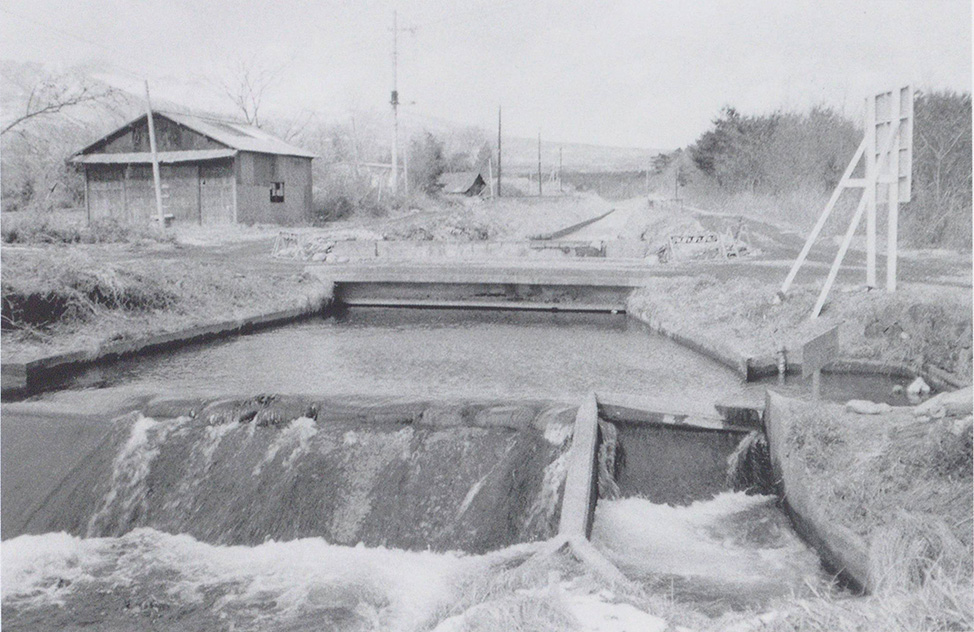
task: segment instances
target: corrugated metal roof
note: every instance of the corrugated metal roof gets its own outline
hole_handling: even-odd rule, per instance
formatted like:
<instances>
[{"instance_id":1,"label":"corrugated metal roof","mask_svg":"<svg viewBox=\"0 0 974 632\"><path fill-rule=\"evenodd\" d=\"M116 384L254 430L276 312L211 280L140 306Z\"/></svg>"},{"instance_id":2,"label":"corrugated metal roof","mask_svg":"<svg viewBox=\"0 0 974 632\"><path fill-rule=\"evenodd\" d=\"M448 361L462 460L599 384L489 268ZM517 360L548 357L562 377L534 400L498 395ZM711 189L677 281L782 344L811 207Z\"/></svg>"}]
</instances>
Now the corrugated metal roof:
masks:
<instances>
[{"instance_id":1,"label":"corrugated metal roof","mask_svg":"<svg viewBox=\"0 0 974 632\"><path fill-rule=\"evenodd\" d=\"M265 153L287 155L311 158L317 157L314 153L290 144L254 126L240 123L193 115L164 112L159 113L172 120L237 150Z\"/></svg>"},{"instance_id":2,"label":"corrugated metal roof","mask_svg":"<svg viewBox=\"0 0 974 632\"><path fill-rule=\"evenodd\" d=\"M441 174L437 182L441 186L444 193L456 193L460 194L465 193L473 187L480 173L479 171L470 171L466 172L450 172Z\"/></svg>"},{"instance_id":3,"label":"corrugated metal roof","mask_svg":"<svg viewBox=\"0 0 974 632\"><path fill-rule=\"evenodd\" d=\"M315 158L316 154L288 143L254 126L208 117L187 114L157 111L153 111L154 116L164 117L235 150L311 158ZM133 126L147 117L143 114L80 150L75 156L86 154L99 144L116 134L120 130ZM160 152L164 153L178 153L176 152Z\"/></svg>"},{"instance_id":4,"label":"corrugated metal roof","mask_svg":"<svg viewBox=\"0 0 974 632\"><path fill-rule=\"evenodd\" d=\"M71 162L81 164L146 164L151 163L151 152L139 152L137 153L118 153L84 154L77 155L70 159ZM238 152L234 149L219 149L215 150L191 150L158 152L157 156L160 163L176 163L208 160L232 157Z\"/></svg>"}]
</instances>

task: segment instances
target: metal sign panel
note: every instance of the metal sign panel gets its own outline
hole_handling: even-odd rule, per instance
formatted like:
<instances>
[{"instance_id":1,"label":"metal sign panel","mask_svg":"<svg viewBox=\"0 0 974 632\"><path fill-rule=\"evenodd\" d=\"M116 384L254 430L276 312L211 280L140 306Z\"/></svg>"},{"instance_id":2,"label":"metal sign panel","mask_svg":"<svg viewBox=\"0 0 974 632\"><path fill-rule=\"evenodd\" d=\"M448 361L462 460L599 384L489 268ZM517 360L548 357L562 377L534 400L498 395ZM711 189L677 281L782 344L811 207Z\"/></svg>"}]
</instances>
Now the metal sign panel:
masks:
<instances>
[{"instance_id":1,"label":"metal sign panel","mask_svg":"<svg viewBox=\"0 0 974 632\"><path fill-rule=\"evenodd\" d=\"M886 91L868 99L867 108L867 131L870 150L867 155L867 166L885 159L881 152L889 136L898 128L900 137L887 154L885 167L880 174L881 180L876 186L876 200L888 200L887 187L893 185L897 187L899 203L910 202L912 190L912 159L913 139L914 93L911 85L897 90Z\"/></svg>"},{"instance_id":2,"label":"metal sign panel","mask_svg":"<svg viewBox=\"0 0 974 632\"><path fill-rule=\"evenodd\" d=\"M805 343L802 349L802 374L803 378L809 377L837 358L839 349L838 336L838 325Z\"/></svg>"},{"instance_id":3,"label":"metal sign panel","mask_svg":"<svg viewBox=\"0 0 974 632\"><path fill-rule=\"evenodd\" d=\"M669 247L674 259L685 260L725 257L725 248L720 235L714 232L676 234L669 236L668 241Z\"/></svg>"}]
</instances>

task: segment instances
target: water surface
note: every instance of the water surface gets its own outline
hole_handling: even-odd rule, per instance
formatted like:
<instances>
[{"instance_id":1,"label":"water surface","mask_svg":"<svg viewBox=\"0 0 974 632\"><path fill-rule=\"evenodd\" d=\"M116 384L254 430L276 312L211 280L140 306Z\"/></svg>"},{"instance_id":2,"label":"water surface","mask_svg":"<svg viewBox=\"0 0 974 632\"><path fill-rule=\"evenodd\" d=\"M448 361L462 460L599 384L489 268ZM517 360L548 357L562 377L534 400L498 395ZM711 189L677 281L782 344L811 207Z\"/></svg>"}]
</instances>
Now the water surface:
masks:
<instances>
[{"instance_id":1,"label":"water surface","mask_svg":"<svg viewBox=\"0 0 974 632\"><path fill-rule=\"evenodd\" d=\"M142 392L188 395L267 392L296 394L389 396L406 399L445 398L544 398L575 402L590 389L680 399L692 398L709 401L738 396L746 392L739 377L730 369L650 332L646 326L623 315L382 308L353 308L343 313L270 330L92 368L64 383L69 389L116 388Z\"/></svg>"}]
</instances>

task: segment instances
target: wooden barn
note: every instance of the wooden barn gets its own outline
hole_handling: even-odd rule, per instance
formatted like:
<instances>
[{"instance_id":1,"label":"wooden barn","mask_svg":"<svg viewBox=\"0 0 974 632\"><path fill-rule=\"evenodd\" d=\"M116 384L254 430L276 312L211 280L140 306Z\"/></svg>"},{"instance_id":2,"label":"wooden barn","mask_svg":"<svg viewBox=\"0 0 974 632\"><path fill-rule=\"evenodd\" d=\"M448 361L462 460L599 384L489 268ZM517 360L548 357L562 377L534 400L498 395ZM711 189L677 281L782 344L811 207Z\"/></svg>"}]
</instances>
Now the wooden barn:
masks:
<instances>
[{"instance_id":1,"label":"wooden barn","mask_svg":"<svg viewBox=\"0 0 974 632\"><path fill-rule=\"evenodd\" d=\"M312 161L314 154L275 137L254 126L200 116L152 111L160 170L164 214L181 223L212 224L243 223L301 224L310 220L312 200ZM75 153L70 160L84 169L86 201L89 221L109 217L132 222L149 222L157 216L148 129L147 115L143 115Z\"/></svg>"},{"instance_id":2,"label":"wooden barn","mask_svg":"<svg viewBox=\"0 0 974 632\"><path fill-rule=\"evenodd\" d=\"M474 196L479 195L484 191L487 186L485 177L481 171L465 171L463 172L447 172L442 174L438 179L438 186L443 194Z\"/></svg>"}]
</instances>

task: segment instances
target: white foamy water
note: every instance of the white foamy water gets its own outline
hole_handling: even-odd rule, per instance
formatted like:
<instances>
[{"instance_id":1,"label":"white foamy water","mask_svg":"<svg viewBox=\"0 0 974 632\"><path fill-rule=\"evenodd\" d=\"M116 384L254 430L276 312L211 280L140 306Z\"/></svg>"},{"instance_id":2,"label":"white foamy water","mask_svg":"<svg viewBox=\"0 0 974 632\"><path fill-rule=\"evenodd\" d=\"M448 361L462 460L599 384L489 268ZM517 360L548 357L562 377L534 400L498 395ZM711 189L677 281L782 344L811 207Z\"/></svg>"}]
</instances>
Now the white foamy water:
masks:
<instances>
[{"instance_id":1,"label":"white foamy water","mask_svg":"<svg viewBox=\"0 0 974 632\"><path fill-rule=\"evenodd\" d=\"M199 609L218 620L234 620L236 629L260 629L269 622L279 625L322 611L347 610L348 616L373 629L412 630L424 624L439 606L450 602L457 576L474 571L489 558L450 553L410 552L396 549L334 546L317 537L280 543L271 541L254 547L209 545L185 535L171 535L144 527L119 538L79 538L61 533L19 537L0 543L3 604L21 610L39 609L66 603L106 589L119 595L150 592L158 602Z\"/></svg>"},{"instance_id":2,"label":"white foamy water","mask_svg":"<svg viewBox=\"0 0 974 632\"><path fill-rule=\"evenodd\" d=\"M684 507L654 504L642 498L602 500L598 504L592 537L594 543L628 575L658 589L665 589L690 601L719 602L735 606L758 605L774 597L784 597L804 592L811 586L824 586L828 579L822 571L818 557L791 529L786 517L776 506L776 498L769 496L748 496L740 492L727 492L707 501L699 501Z\"/></svg>"},{"instance_id":3,"label":"white foamy water","mask_svg":"<svg viewBox=\"0 0 974 632\"><path fill-rule=\"evenodd\" d=\"M310 439L314 437L318 431L316 420L304 417L292 421L278 436L268 449L262 461L254 468L253 473L255 477L259 476L264 466L272 462L282 448L294 444L293 449L284 462L285 468L290 467L295 460L303 454L307 452ZM254 428L257 424L251 424Z\"/></svg>"},{"instance_id":4,"label":"white foamy water","mask_svg":"<svg viewBox=\"0 0 974 632\"><path fill-rule=\"evenodd\" d=\"M180 418L171 423L163 424L154 419L138 414L127 441L114 460L111 484L99 510L91 518L88 524L88 534L95 533L103 521L110 515L113 505L118 504L121 511L127 514L135 510L137 505L145 501L145 479L151 468L153 461L159 453L159 447L171 432L178 431L180 427L188 418ZM123 423L124 417L116 422Z\"/></svg>"},{"instance_id":5,"label":"white foamy water","mask_svg":"<svg viewBox=\"0 0 974 632\"><path fill-rule=\"evenodd\" d=\"M265 543L254 547L209 545L185 535L171 535L144 527L118 538L81 538L59 533L14 538L0 544L4 623L18 629L58 630L65 623L72 625L96 623L101 630L164 629L166 621L181 623L178 629L259 630L360 630L409 631L435 628L438 632L483 629L478 611L491 608L491 603L477 604L455 616L443 618L459 598L458 589L472 578L495 572L513 557L523 559L536 545L518 545L483 556L330 545L320 538ZM547 587L518 590L516 594L555 604L577 622L580 632L663 632L667 623L588 584L560 581L554 572Z\"/></svg>"}]
</instances>

